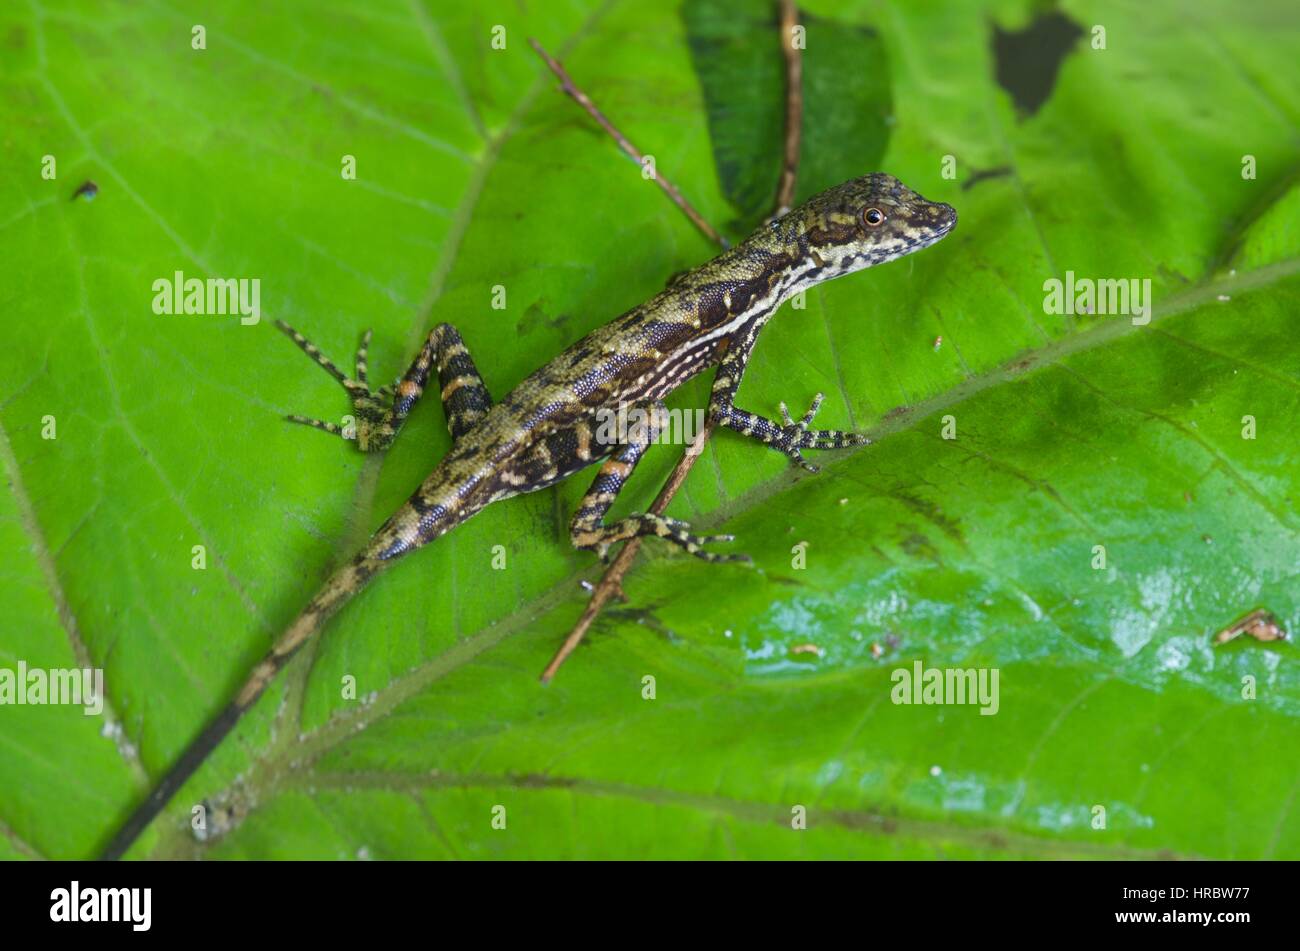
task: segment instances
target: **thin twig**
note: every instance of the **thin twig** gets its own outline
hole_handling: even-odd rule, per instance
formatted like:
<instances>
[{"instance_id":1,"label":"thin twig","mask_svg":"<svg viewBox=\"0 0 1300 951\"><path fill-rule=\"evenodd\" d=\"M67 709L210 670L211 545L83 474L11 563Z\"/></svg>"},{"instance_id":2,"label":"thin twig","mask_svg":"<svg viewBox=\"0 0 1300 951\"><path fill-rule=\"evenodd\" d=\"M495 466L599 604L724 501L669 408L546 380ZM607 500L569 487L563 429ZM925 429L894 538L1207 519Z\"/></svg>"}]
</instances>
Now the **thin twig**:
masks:
<instances>
[{"instance_id":1,"label":"thin twig","mask_svg":"<svg viewBox=\"0 0 1300 951\"><path fill-rule=\"evenodd\" d=\"M623 601L622 581L641 547L643 539L638 536L630 539L623 546L593 590L590 601L579 620L540 678L543 683L549 683L559 668L578 645L607 602L616 597ZM680 459L649 509L652 514L661 515L686 478L714 429L714 422L709 420Z\"/></svg>"},{"instance_id":2,"label":"thin twig","mask_svg":"<svg viewBox=\"0 0 1300 951\"><path fill-rule=\"evenodd\" d=\"M786 119L783 169L777 195L775 216L783 215L792 207L796 188L800 149L803 101L802 90L802 65L801 50L794 45L794 39L798 13L794 0L781 0L780 21L781 43L786 65Z\"/></svg>"},{"instance_id":3,"label":"thin twig","mask_svg":"<svg viewBox=\"0 0 1300 951\"><path fill-rule=\"evenodd\" d=\"M802 104L800 51L793 46L793 29L796 13L793 2L781 0L783 46L787 61L787 117L784 170L775 214L784 214L793 198L798 162ZM625 543L594 588L589 602L578 622L541 675L542 684L549 683L561 666L582 640L607 603L614 598L625 600L622 581L640 549L643 538L634 537ZM675 467L649 509L652 514L661 515L684 482L715 428L711 418L697 435ZM595 118L628 154L639 160L639 154L572 83L559 64L550 58L535 41L529 41L561 80L566 91ZM726 243L680 196L671 185L663 188L705 234L712 237L725 247Z\"/></svg>"},{"instance_id":4,"label":"thin twig","mask_svg":"<svg viewBox=\"0 0 1300 951\"><path fill-rule=\"evenodd\" d=\"M560 62L549 55L535 39L529 38L530 44L560 81L562 91L572 98L612 137L622 150L640 166L644 167L644 156L606 117L595 105L587 94L574 84ZM656 167L653 174L654 181L687 216L705 236L725 249L729 246L727 240L706 221L689 203L680 192Z\"/></svg>"}]
</instances>

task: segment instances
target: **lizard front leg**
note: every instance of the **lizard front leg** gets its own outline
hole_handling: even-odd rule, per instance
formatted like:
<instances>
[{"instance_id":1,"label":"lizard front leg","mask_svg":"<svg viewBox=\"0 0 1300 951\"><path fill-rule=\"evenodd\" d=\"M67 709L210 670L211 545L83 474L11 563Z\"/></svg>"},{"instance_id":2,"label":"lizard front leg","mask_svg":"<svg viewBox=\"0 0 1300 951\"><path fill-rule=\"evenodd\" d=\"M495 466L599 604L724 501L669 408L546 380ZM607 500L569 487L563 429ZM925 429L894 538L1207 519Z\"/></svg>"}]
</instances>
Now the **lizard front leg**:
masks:
<instances>
[{"instance_id":1,"label":"lizard front leg","mask_svg":"<svg viewBox=\"0 0 1300 951\"><path fill-rule=\"evenodd\" d=\"M808 428L824 399L823 394L816 394L809 409L799 421L793 420L784 401L779 406L782 419L780 423L736 407L733 402L757 336L756 329L733 345L722 360L713 385L709 406L709 417L719 424L757 440L781 452L809 471L816 472L819 468L805 460L802 454L803 449L836 449L867 444L871 440L864 435L838 430L812 430Z\"/></svg>"},{"instance_id":2,"label":"lizard front leg","mask_svg":"<svg viewBox=\"0 0 1300 951\"><path fill-rule=\"evenodd\" d=\"M363 451L381 451L391 445L405 420L423 392L432 368L437 368L443 404L452 438L459 439L492 407L492 400L458 332L449 323L438 324L431 332L406 374L393 385L370 390L367 380L367 350L372 332L366 331L356 359L356 379L350 379L311 342L283 321L277 321L277 326L342 385L352 400L356 421L357 445ZM344 430L336 424L294 414L287 417L292 422L307 425L344 437Z\"/></svg>"},{"instance_id":3,"label":"lizard front leg","mask_svg":"<svg viewBox=\"0 0 1300 951\"><path fill-rule=\"evenodd\" d=\"M687 523L651 513L633 514L608 525L604 524L604 518L645 451L655 438L656 432L652 426L635 427L629 435L629 442L621 446L604 462L571 521L571 541L576 548L595 551L604 561L611 545L639 536L657 536L677 545L696 557L712 562L749 561L749 557L742 554L723 555L705 551L702 546L716 542L733 541L734 535L699 536L692 534ZM651 416L657 418L663 404L657 404Z\"/></svg>"}]
</instances>

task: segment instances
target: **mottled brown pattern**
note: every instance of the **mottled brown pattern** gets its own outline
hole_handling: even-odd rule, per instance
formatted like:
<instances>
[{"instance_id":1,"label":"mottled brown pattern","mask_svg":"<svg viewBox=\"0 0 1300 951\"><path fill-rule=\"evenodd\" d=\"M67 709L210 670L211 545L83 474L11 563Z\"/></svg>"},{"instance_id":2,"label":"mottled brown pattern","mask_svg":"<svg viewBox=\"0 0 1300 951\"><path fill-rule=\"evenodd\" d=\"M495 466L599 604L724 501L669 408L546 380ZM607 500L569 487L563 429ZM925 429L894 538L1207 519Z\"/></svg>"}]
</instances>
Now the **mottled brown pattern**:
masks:
<instances>
[{"instance_id":1,"label":"mottled brown pattern","mask_svg":"<svg viewBox=\"0 0 1300 951\"><path fill-rule=\"evenodd\" d=\"M927 201L890 176L877 174L856 179L823 193L759 230L738 246L680 277L649 301L583 338L529 377L478 420L405 505L376 534L368 554L383 561L405 553L448 531L492 501L545 487L608 455L615 448L592 444L586 453L578 454L578 440L556 435L594 427L598 411L617 412L620 404L644 404L663 397L693 376L723 361L725 385L715 389L709 411L721 424L755 436L802 462L800 450L857 444L848 434L807 430L807 424L779 423L736 410L731 403L758 332L783 300L816 283L899 257L937 241L953 227L957 215L950 206ZM873 207L884 214L880 226L869 225L863 216Z\"/></svg>"}]
</instances>

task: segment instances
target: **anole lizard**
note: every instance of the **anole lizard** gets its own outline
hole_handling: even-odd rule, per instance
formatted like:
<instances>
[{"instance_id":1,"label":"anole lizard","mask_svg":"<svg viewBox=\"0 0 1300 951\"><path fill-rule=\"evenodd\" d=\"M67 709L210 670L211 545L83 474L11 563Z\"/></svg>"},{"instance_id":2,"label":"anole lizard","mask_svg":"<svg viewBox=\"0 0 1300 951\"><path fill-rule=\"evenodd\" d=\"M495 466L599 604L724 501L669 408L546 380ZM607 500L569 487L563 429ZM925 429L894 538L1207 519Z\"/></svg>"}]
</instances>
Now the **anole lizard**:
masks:
<instances>
[{"instance_id":1,"label":"anole lizard","mask_svg":"<svg viewBox=\"0 0 1300 951\"><path fill-rule=\"evenodd\" d=\"M355 410L357 447L366 453L388 448L435 371L454 446L410 498L374 533L366 547L329 578L256 667L230 704L206 727L117 833L103 858L119 858L257 699L293 655L376 574L465 521L492 502L546 487L604 460L570 525L573 545L604 555L610 546L637 536L657 536L708 562L744 559L704 549L731 536L695 536L683 522L652 514L635 514L607 524L603 518L655 435L650 427L635 428L623 445L602 445L596 440L598 417L628 407L650 409L685 381L718 364L707 412L715 423L761 441L808 468L802 450L843 448L867 443L866 437L847 432L809 429L822 395L797 422L781 404L781 423L735 407L733 400L760 330L784 300L816 284L913 253L941 240L956 225L956 211L947 204L930 202L887 174L870 174L834 187L761 227L740 244L671 282L663 292L578 341L494 404L457 331L446 322L434 327L410 368L396 384L371 391L367 382L367 332L357 357L356 379L348 378L309 341L282 322L280 328L345 387ZM292 415L290 419L342 436L338 425Z\"/></svg>"}]
</instances>

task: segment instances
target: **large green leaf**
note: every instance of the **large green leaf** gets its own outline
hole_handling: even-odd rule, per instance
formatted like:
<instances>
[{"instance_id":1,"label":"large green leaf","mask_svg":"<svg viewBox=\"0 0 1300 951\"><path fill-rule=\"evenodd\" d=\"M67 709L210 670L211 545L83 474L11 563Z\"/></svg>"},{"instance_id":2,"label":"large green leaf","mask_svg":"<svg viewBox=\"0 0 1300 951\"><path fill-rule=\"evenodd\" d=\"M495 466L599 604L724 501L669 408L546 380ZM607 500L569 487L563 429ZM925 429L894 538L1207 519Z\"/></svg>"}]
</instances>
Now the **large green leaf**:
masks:
<instances>
[{"instance_id":1,"label":"large green leaf","mask_svg":"<svg viewBox=\"0 0 1300 951\"><path fill-rule=\"evenodd\" d=\"M1300 367L1293 320L1300 303L1300 101L1293 12L1285 4L1065 3L1082 36L1048 72L1045 99L1026 111L998 84L993 35L1026 29L1038 4L816 2L806 59L810 77L827 75L817 36L840 64L869 43L887 69L839 69L847 103L877 102L883 126L810 107L806 188L863 157L961 212L957 233L917 257L820 287L764 331L739 401L761 413L828 392L820 423L872 430L878 444L832 457L815 477L731 433L717 435L670 511L736 534L756 566L708 566L648 544L626 586L629 603L610 611L549 689L535 678L578 614L597 565L567 545L567 521L586 480L496 506L376 581L282 677L143 839L135 854L287 857L1300 855L1297 748L1300 684L1290 643L1210 643L1215 630L1257 605L1297 628ZM535 34L713 222L752 220L746 183L772 176L769 155L737 156L737 116L779 130L780 69L768 66L731 100L687 13L651 3L537 5L226 3L197 14L181 3L27 3L0 11L5 162L0 188L6 346L0 349L0 535L5 587L0 666L105 668L109 702L99 718L60 706L0 707L0 856L91 856L230 693L324 576L401 502L450 444L438 406L422 405L385 458L281 421L287 411L339 417L343 394L268 324L285 318L342 362L372 326L371 373L394 376L435 320L456 323L498 396L579 335L645 299L712 249L554 84L524 40ZM264 320L154 314L152 282L175 273L261 279ZM1153 320L1045 314L1043 281L1066 275L1153 280ZM892 673L914 664L999 669L1000 709L891 704ZM667 446L650 455L619 509L644 507L675 458ZM221 834L197 841L188 818L205 798ZM672 404L702 406L709 383L699 380ZM69 200L87 178L99 196Z\"/></svg>"}]
</instances>

